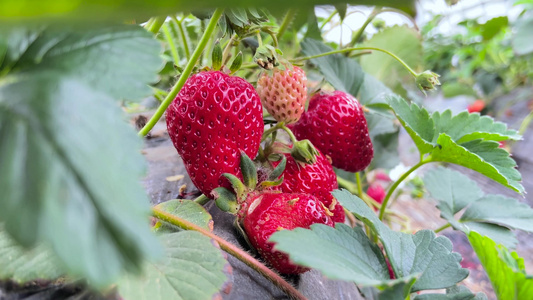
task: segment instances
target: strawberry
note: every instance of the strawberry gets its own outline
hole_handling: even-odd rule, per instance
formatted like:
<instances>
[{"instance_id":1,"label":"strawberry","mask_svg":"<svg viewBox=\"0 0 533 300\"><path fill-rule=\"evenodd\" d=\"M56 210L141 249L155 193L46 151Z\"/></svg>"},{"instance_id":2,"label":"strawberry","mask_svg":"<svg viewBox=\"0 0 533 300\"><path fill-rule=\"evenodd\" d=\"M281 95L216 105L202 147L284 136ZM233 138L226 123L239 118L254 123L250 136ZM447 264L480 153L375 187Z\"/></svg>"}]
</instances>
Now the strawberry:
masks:
<instances>
[{"instance_id":1,"label":"strawberry","mask_svg":"<svg viewBox=\"0 0 533 300\"><path fill-rule=\"evenodd\" d=\"M257 82L257 91L260 96L263 105L266 109L277 121L287 123L285 124L293 123L299 120L305 109L305 104L307 97L307 80L305 72L300 67L292 66L283 70L276 68L272 71L264 71Z\"/></svg>"},{"instance_id":2,"label":"strawberry","mask_svg":"<svg viewBox=\"0 0 533 300\"><path fill-rule=\"evenodd\" d=\"M467 109L469 113L480 112L485 108L485 103L483 100L479 99L477 100L476 100L472 103L469 105Z\"/></svg>"},{"instance_id":3,"label":"strawberry","mask_svg":"<svg viewBox=\"0 0 533 300\"><path fill-rule=\"evenodd\" d=\"M310 164L298 163L289 153L284 153L287 160L285 170L282 174L284 178L282 184L273 188L280 190L285 193L306 193L311 194L317 198L332 214L333 221L338 222L344 222L345 218L344 209L330 193L338 187L336 175L331 164L325 156L320 153L316 157L316 163ZM278 162L273 162L274 166L278 166Z\"/></svg>"},{"instance_id":4,"label":"strawberry","mask_svg":"<svg viewBox=\"0 0 533 300\"><path fill-rule=\"evenodd\" d=\"M332 160L332 165L350 172L358 172L364 170L370 163L373 157L373 147L369 136L367 124L362 108L358 101L352 96L346 93L339 91L332 93L319 93L314 95L311 99L309 104L308 111L304 113L299 121L292 126L292 130L295 136L299 139L309 139L316 148L326 155L330 156Z\"/></svg>"},{"instance_id":5,"label":"strawberry","mask_svg":"<svg viewBox=\"0 0 533 300\"><path fill-rule=\"evenodd\" d=\"M196 74L190 77L167 110L167 123L168 133L175 147L182 158L188 173L196 187L208 197L214 188L221 186L230 187L229 182L221 176L225 172L243 178L239 166L240 156L240 150L244 151L249 157L255 157L257 153L264 127L262 120L262 108L259 97L252 85L241 78L228 75L218 71L209 71Z\"/></svg>"},{"instance_id":6,"label":"strawberry","mask_svg":"<svg viewBox=\"0 0 533 300\"><path fill-rule=\"evenodd\" d=\"M300 193L286 193L264 192L252 196L247 199L248 204L244 213L243 225L250 242L258 251L261 256L273 267L281 273L288 274L299 274L310 270L304 267L298 266L290 262L288 255L280 252L274 249L274 243L268 241L271 235L277 231L282 230L289 230L300 227L309 229L312 224L319 223L334 227L334 223L318 200L312 195Z\"/></svg>"},{"instance_id":7,"label":"strawberry","mask_svg":"<svg viewBox=\"0 0 533 300\"><path fill-rule=\"evenodd\" d=\"M377 202L380 203L382 203L386 195L386 193L384 189L381 184L377 183L374 183L370 185L367 190L367 194Z\"/></svg>"}]
</instances>

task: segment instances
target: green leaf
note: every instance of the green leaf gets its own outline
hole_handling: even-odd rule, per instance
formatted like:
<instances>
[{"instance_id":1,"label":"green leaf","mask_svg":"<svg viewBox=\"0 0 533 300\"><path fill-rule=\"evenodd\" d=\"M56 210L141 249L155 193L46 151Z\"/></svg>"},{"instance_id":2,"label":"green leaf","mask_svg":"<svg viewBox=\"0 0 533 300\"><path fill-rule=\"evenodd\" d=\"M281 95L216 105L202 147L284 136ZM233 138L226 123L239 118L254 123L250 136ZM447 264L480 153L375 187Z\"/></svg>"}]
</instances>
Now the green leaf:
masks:
<instances>
[{"instance_id":1,"label":"green leaf","mask_svg":"<svg viewBox=\"0 0 533 300\"><path fill-rule=\"evenodd\" d=\"M123 277L118 283L118 291L123 299L134 300L171 299L209 300L221 297L220 292L230 285L229 277L231 273L231 267L224 257L220 249L214 245L212 240L198 232L190 231L179 232L162 235L161 239L166 249L166 255L162 260L156 263L145 263L143 275L139 277L131 275Z\"/></svg>"},{"instance_id":2,"label":"green leaf","mask_svg":"<svg viewBox=\"0 0 533 300\"><path fill-rule=\"evenodd\" d=\"M483 193L475 181L471 180L468 176L456 171L442 167L438 167L427 172L423 178L425 187L430 193L433 198L439 201L447 203L451 209L453 215L455 214L471 203L482 197Z\"/></svg>"},{"instance_id":3,"label":"green leaf","mask_svg":"<svg viewBox=\"0 0 533 300\"><path fill-rule=\"evenodd\" d=\"M427 289L436 289L450 287L461 281L468 276L468 271L460 267L461 256L457 253L452 252L452 245L449 239L443 236L436 237L434 232L430 230L422 230L413 235L393 231L382 223L371 209L360 199L345 190L337 190L333 192L334 197L347 209L351 212L360 220L378 234L386 252L395 274L399 278L420 274L419 278L412 288L412 292Z\"/></svg>"},{"instance_id":4,"label":"green leaf","mask_svg":"<svg viewBox=\"0 0 533 300\"><path fill-rule=\"evenodd\" d=\"M374 157L372 160L370 167L373 169L378 168L391 169L398 165L400 161L398 149L399 135L399 131L388 134L382 134L372 138L372 142L374 150Z\"/></svg>"},{"instance_id":5,"label":"green leaf","mask_svg":"<svg viewBox=\"0 0 533 300\"><path fill-rule=\"evenodd\" d=\"M0 190L2 190L0 220L5 221L5 229L19 242L27 246L33 245L40 241L48 241L68 272L85 277L94 285L107 286L125 270L138 271L143 258L157 256L160 248L148 225L149 201L139 181L145 173L144 159L140 152L143 143L131 127L123 121L123 113L114 101L122 95L139 97L148 77L152 78L159 65L159 46L145 30L136 26L120 26L104 29L91 29L74 32L53 30L42 32L11 69L0 81L0 153ZM140 43L147 47L136 47ZM150 75L136 76L141 73Z\"/></svg>"},{"instance_id":6,"label":"green leaf","mask_svg":"<svg viewBox=\"0 0 533 300\"><path fill-rule=\"evenodd\" d=\"M360 90L359 100L361 104L367 107L377 106L384 104L388 104L388 97L394 96L394 93L386 86L380 81L368 73L364 73L364 80Z\"/></svg>"},{"instance_id":7,"label":"green leaf","mask_svg":"<svg viewBox=\"0 0 533 300\"><path fill-rule=\"evenodd\" d=\"M384 258L378 246L372 243L360 228L353 228L338 222L334 228L321 224L313 224L310 229L297 228L293 230L282 230L273 234L269 241L276 242L275 249L289 254L292 261L298 264L320 270L324 275L330 278L354 282L361 285L380 285L389 280L388 269Z\"/></svg>"},{"instance_id":8,"label":"green leaf","mask_svg":"<svg viewBox=\"0 0 533 300\"><path fill-rule=\"evenodd\" d=\"M0 225L0 280L11 280L20 284L40 279L43 280L54 280L65 274L64 270L51 249L43 245L41 245L29 250L23 248L6 233Z\"/></svg>"},{"instance_id":9,"label":"green leaf","mask_svg":"<svg viewBox=\"0 0 533 300\"><path fill-rule=\"evenodd\" d=\"M523 194L524 189L520 183L521 175L515 168L517 163L509 157L509 153L503 149L498 148L499 144L495 142L509 139L516 140L521 138L516 131L507 129L506 125L500 122L495 122L489 117L481 117L477 114L460 113L453 117L451 111L437 112L430 116L426 109L422 108L415 104L410 105L400 97L390 97L389 101L391 106L402 125L410 135L421 154L430 154L426 161L437 161L453 163L475 170L511 189Z\"/></svg>"},{"instance_id":10,"label":"green leaf","mask_svg":"<svg viewBox=\"0 0 533 300\"><path fill-rule=\"evenodd\" d=\"M506 16L502 16L500 17L493 18L489 20L484 24L480 25L481 34L483 38L484 42L490 40L500 32L508 26L508 17Z\"/></svg>"},{"instance_id":11,"label":"green leaf","mask_svg":"<svg viewBox=\"0 0 533 300\"><path fill-rule=\"evenodd\" d=\"M418 278L411 276L410 277L402 278L402 280L397 280L393 281L386 287L384 289L378 296L378 300L402 300L407 299L411 292L413 286Z\"/></svg>"},{"instance_id":12,"label":"green leaf","mask_svg":"<svg viewBox=\"0 0 533 300\"><path fill-rule=\"evenodd\" d=\"M359 64L352 59L350 59L341 54L336 54L312 59L311 62L316 65L325 78L335 89L343 91L355 96L358 92L364 78L364 74ZM301 42L302 52L307 56L311 56L332 51L333 49L319 41L307 38Z\"/></svg>"},{"instance_id":13,"label":"green leaf","mask_svg":"<svg viewBox=\"0 0 533 300\"><path fill-rule=\"evenodd\" d=\"M445 98L450 98L455 97L461 95L466 95L470 96L477 97L477 94L471 85L468 85L464 83L457 82L451 81L453 82L444 82L441 87L442 91L443 94Z\"/></svg>"},{"instance_id":14,"label":"green leaf","mask_svg":"<svg viewBox=\"0 0 533 300\"><path fill-rule=\"evenodd\" d=\"M526 274L523 265L523 259L517 256L516 252L510 253L505 247L498 245L488 237L484 237L475 232L471 232L468 237L471 244L486 272L491 282L498 300L515 300L528 299L533 293L533 277Z\"/></svg>"},{"instance_id":15,"label":"green leaf","mask_svg":"<svg viewBox=\"0 0 533 300\"><path fill-rule=\"evenodd\" d=\"M188 221L208 231L213 231L213 223L212 216L207 212L203 206L191 200L177 199L173 199L162 203L155 207L163 211L179 217ZM178 229L179 228L165 222L165 227L170 227L174 229Z\"/></svg>"},{"instance_id":16,"label":"green leaf","mask_svg":"<svg viewBox=\"0 0 533 300\"><path fill-rule=\"evenodd\" d=\"M470 205L460 219L461 222L481 222L492 223L511 228L518 229L530 232L533 232L533 209L524 203L520 203L518 200L500 195L487 195Z\"/></svg>"},{"instance_id":17,"label":"green leaf","mask_svg":"<svg viewBox=\"0 0 533 300\"><path fill-rule=\"evenodd\" d=\"M480 293L473 294L467 287L463 286L456 286L446 289L446 294L429 294L417 295L413 300L488 300L487 296L483 293L479 292Z\"/></svg>"},{"instance_id":18,"label":"green leaf","mask_svg":"<svg viewBox=\"0 0 533 300\"><path fill-rule=\"evenodd\" d=\"M363 47L375 47L387 50L395 54L414 70L421 69L423 61L422 46L420 35L413 29L406 26L395 26L391 27L387 27L375 34L367 41L362 44ZM375 51L370 55L365 55L360 57L361 66L365 72L369 73L377 79L383 81L388 87L394 87L397 83L399 78L405 77L411 80L412 76L405 68L402 64L387 54Z\"/></svg>"},{"instance_id":19,"label":"green leaf","mask_svg":"<svg viewBox=\"0 0 533 300\"><path fill-rule=\"evenodd\" d=\"M531 13L526 14L519 19L515 28L515 32L513 36L512 41L513 48L515 53L519 55L525 55L529 54L533 52L533 43L531 42L533 39L533 32L531 29L533 26L533 13L529 12Z\"/></svg>"},{"instance_id":20,"label":"green leaf","mask_svg":"<svg viewBox=\"0 0 533 300\"><path fill-rule=\"evenodd\" d=\"M310 9L307 14L307 30L304 37L313 39L318 40L322 40L322 33L320 29L319 28L317 19L315 14L314 9Z\"/></svg>"},{"instance_id":21,"label":"green leaf","mask_svg":"<svg viewBox=\"0 0 533 300\"><path fill-rule=\"evenodd\" d=\"M480 222L466 222L462 223L466 229L462 231L468 235L470 231L474 231L478 233L483 236L487 236L496 242L496 243L501 244L509 248L516 248L518 241L515 235L509 228L501 226L496 224Z\"/></svg>"},{"instance_id":22,"label":"green leaf","mask_svg":"<svg viewBox=\"0 0 533 300\"><path fill-rule=\"evenodd\" d=\"M341 22L343 21L345 17L347 12L348 6L346 3L340 3L335 5L335 9L336 9L339 15Z\"/></svg>"}]
</instances>

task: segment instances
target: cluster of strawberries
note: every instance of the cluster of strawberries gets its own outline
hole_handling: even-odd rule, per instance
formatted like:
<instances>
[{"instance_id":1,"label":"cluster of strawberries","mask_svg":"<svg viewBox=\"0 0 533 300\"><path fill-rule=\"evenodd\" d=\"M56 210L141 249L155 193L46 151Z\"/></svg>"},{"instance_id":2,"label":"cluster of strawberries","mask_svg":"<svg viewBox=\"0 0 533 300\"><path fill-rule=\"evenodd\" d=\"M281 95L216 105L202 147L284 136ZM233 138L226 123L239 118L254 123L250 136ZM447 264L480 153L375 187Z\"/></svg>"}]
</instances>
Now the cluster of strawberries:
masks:
<instances>
[{"instance_id":1,"label":"cluster of strawberries","mask_svg":"<svg viewBox=\"0 0 533 300\"><path fill-rule=\"evenodd\" d=\"M257 90L245 80L219 71L204 71L190 77L167 111L168 133L185 164L188 173L196 187L205 195L214 199L220 208L236 215L250 242L270 265L282 273L289 274L303 273L309 269L291 264L287 255L274 250L274 244L267 241L275 231L299 227L309 228L314 222L334 226L334 222L345 222L344 210L330 192L338 187L333 166L352 172L361 171L368 166L373 156L373 149L362 107L354 97L344 92L318 93L312 96L306 112L304 107L307 100L307 79L303 70L293 65L286 68L263 71L257 83ZM277 128L282 128L288 132L293 143L281 148L273 130L264 131L263 106L278 123Z\"/></svg>"}]
</instances>

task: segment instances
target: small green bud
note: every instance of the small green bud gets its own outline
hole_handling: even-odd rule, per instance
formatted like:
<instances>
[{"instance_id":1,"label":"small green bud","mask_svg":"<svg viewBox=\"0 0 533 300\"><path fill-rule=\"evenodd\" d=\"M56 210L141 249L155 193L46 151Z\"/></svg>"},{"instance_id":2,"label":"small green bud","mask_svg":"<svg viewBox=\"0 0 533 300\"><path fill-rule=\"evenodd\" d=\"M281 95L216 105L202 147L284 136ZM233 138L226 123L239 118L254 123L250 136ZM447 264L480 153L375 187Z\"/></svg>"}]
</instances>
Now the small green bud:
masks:
<instances>
[{"instance_id":1,"label":"small green bud","mask_svg":"<svg viewBox=\"0 0 533 300\"><path fill-rule=\"evenodd\" d=\"M233 61L231 66L230 67L230 74L234 74L237 70L238 71L242 64L243 57L242 52L239 52Z\"/></svg>"},{"instance_id":2,"label":"small green bud","mask_svg":"<svg viewBox=\"0 0 533 300\"><path fill-rule=\"evenodd\" d=\"M316 162L316 156L320 154L319 153L309 140L302 140L295 143L291 151L291 155L295 160L308 164L312 164Z\"/></svg>"},{"instance_id":3,"label":"small green bud","mask_svg":"<svg viewBox=\"0 0 533 300\"><path fill-rule=\"evenodd\" d=\"M439 80L437 79L441 76L429 70L427 70L417 75L415 80L417 85L424 94L426 94L425 91L432 90L434 90L436 85L440 85L441 84Z\"/></svg>"},{"instance_id":4,"label":"small green bud","mask_svg":"<svg viewBox=\"0 0 533 300\"><path fill-rule=\"evenodd\" d=\"M269 45L264 45L259 47L258 47L254 56L254 62L255 62L261 67L268 70L271 70L278 65L277 58L277 53L275 48Z\"/></svg>"}]
</instances>

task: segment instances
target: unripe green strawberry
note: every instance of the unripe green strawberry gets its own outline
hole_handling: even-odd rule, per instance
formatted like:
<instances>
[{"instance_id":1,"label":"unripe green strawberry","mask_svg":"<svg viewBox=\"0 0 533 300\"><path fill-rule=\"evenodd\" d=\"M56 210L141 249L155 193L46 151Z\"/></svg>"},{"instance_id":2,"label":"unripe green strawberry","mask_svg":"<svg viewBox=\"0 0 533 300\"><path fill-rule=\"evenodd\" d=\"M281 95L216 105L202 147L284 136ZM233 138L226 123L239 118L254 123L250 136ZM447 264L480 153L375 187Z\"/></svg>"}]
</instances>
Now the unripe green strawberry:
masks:
<instances>
[{"instance_id":1,"label":"unripe green strawberry","mask_svg":"<svg viewBox=\"0 0 533 300\"><path fill-rule=\"evenodd\" d=\"M276 68L271 71L264 71L257 82L257 91L261 99L262 104L266 109L276 120L287 124L297 122L300 118L305 109L305 104L307 97L307 79L304 71L300 67L293 66L282 70Z\"/></svg>"}]
</instances>

